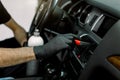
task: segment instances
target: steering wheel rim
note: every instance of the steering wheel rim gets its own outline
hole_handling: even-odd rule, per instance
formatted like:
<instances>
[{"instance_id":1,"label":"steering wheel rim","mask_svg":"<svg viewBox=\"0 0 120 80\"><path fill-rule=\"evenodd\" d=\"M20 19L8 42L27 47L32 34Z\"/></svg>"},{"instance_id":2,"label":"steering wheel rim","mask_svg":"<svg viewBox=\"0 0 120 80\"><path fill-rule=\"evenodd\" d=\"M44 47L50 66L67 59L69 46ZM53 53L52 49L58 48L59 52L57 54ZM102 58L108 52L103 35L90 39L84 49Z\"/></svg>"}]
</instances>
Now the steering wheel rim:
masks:
<instances>
[{"instance_id":1,"label":"steering wheel rim","mask_svg":"<svg viewBox=\"0 0 120 80\"><path fill-rule=\"evenodd\" d=\"M58 0L41 0L39 4L39 6L36 13L35 14L35 15L32 22L31 26L29 30L29 35L30 37L33 33L35 29L39 29L40 33L45 25L49 25L48 21L49 23L49 19L51 15L56 7L58 2Z\"/></svg>"}]
</instances>

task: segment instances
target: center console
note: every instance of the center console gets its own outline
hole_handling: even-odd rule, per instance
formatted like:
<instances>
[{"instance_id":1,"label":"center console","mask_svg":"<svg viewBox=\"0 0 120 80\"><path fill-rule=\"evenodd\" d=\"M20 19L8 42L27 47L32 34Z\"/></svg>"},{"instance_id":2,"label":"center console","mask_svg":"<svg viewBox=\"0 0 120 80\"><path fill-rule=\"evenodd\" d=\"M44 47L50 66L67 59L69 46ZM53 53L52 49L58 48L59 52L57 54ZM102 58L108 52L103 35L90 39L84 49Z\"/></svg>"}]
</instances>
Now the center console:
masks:
<instances>
[{"instance_id":1,"label":"center console","mask_svg":"<svg viewBox=\"0 0 120 80\"><path fill-rule=\"evenodd\" d=\"M106 34L112 26L117 20L116 18L109 14L99 9L98 8L81 1L79 1L73 5L68 11L70 16L75 17L76 17L77 23L78 27L77 25L77 30L78 34L77 35L80 39L82 41L90 43L90 45L75 45L74 49L70 52L68 56L69 58L69 59L65 61L66 70L69 76L67 76L73 80L77 80L80 75L82 71L86 66L86 65L90 65L88 64L87 63L93 54L95 54L94 51L99 44L102 40ZM78 8L79 6L79 10ZM76 27L75 25L74 27Z\"/></svg>"},{"instance_id":2,"label":"center console","mask_svg":"<svg viewBox=\"0 0 120 80\"><path fill-rule=\"evenodd\" d=\"M91 56L91 55L95 54L93 52L94 50L97 46L97 42L92 39L89 35L86 35L81 37L81 41L83 41L89 43L89 45L75 45L74 50L73 48L73 52L72 50L70 54L69 52L70 56L69 54L69 60L65 62L67 63L65 64L67 68L68 69L66 69L68 73L69 73L71 74L67 74L74 80L74 79L77 80L79 76L80 75L82 70L84 69L87 64L88 61Z\"/></svg>"}]
</instances>

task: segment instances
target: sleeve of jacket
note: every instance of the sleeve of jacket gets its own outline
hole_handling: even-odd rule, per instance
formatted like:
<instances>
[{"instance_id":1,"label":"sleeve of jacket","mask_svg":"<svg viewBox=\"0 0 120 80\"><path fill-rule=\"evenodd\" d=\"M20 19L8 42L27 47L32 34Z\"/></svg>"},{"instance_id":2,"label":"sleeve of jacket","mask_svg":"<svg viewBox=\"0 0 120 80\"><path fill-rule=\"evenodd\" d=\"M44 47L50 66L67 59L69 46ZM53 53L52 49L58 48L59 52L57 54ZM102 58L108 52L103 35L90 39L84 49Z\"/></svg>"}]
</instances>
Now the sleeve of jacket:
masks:
<instances>
[{"instance_id":1,"label":"sleeve of jacket","mask_svg":"<svg viewBox=\"0 0 120 80\"><path fill-rule=\"evenodd\" d=\"M11 16L10 15L2 4L0 0L0 24L4 23L10 20Z\"/></svg>"}]
</instances>

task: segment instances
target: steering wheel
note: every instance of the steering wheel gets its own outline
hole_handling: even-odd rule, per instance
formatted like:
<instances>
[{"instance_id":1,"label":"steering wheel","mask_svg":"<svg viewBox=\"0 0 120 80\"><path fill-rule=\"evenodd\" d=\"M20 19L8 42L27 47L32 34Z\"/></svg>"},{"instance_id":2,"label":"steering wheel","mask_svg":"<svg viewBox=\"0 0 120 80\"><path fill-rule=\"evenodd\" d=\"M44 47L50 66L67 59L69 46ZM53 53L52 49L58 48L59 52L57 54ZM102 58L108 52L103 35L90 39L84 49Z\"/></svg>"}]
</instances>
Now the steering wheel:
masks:
<instances>
[{"instance_id":1,"label":"steering wheel","mask_svg":"<svg viewBox=\"0 0 120 80\"><path fill-rule=\"evenodd\" d=\"M56 9L58 12L59 12L56 8L58 1L59 0L41 0L39 4L39 6L36 13L31 25L29 32L29 35L32 35L35 29L39 29L40 33L42 31L43 27L44 27L50 24L51 22L50 18L51 20L52 18L52 16Z\"/></svg>"}]
</instances>

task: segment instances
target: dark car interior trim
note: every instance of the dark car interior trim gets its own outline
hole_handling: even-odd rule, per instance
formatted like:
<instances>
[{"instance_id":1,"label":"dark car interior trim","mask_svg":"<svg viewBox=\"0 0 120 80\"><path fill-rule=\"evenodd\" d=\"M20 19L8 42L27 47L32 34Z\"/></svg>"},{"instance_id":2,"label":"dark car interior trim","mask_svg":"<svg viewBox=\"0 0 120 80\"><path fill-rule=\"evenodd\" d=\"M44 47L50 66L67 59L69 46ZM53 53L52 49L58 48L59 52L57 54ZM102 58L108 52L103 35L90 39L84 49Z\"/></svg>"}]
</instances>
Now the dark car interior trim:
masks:
<instances>
[{"instance_id":1,"label":"dark car interior trim","mask_svg":"<svg viewBox=\"0 0 120 80\"><path fill-rule=\"evenodd\" d=\"M119 65L120 61L120 32L120 19L119 21L120 15L120 1L118 0L61 0L60 2L57 0L59 2L57 3L49 14L51 16L46 16L45 21L45 23L42 19L43 23L42 28L41 28L41 24L37 26L35 25L34 24L34 20L36 23L39 22L39 18L35 16L29 32L30 36L33 34L35 28L40 29L41 34L40 34L43 38L45 43L46 43L57 35L62 34L71 33L76 35L78 40L80 40L88 44L84 45L76 45L73 39L73 43L72 48L66 50L62 50L57 54L59 55L55 55L51 58L46 59L42 61L40 61L39 66L41 66L37 69L37 75L30 76L26 76L29 78L34 79L40 78L40 80L120 80L120 69ZM41 15L39 12L37 16ZM22 80L27 79L26 77ZM47 4L51 5L48 2ZM45 2L41 3L42 4Z\"/></svg>"},{"instance_id":2,"label":"dark car interior trim","mask_svg":"<svg viewBox=\"0 0 120 80\"><path fill-rule=\"evenodd\" d=\"M108 12L113 15L119 18L120 18L120 13L119 15L120 11L120 4L119 6L120 2L119 0L84 0L89 4L94 5L94 6L99 8L107 12Z\"/></svg>"}]
</instances>

